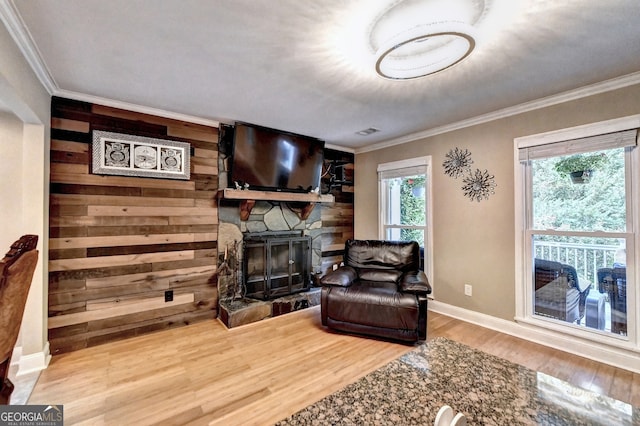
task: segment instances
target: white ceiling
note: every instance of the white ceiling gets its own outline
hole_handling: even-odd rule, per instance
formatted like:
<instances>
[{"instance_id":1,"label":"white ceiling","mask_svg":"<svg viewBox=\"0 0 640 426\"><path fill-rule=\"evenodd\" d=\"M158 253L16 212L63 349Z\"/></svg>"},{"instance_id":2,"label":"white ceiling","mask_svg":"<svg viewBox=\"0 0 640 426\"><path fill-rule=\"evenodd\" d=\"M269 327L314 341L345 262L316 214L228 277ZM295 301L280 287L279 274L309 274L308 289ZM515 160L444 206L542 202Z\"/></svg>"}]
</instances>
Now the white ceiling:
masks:
<instances>
[{"instance_id":1,"label":"white ceiling","mask_svg":"<svg viewBox=\"0 0 640 426\"><path fill-rule=\"evenodd\" d=\"M2 18L52 94L161 111L178 116L230 123L244 121L324 139L328 143L358 151L416 137L438 128L571 91L615 78L640 83L640 1L634 0L461 0L486 6L484 14L475 24L480 35L475 51L462 62L440 73L409 81L387 81L359 61L372 53L357 50L376 16L389 4L401 1L344 0L1 0ZM355 132L371 127L382 130L369 136L358 136ZM442 0L403 0L407 2L437 2Z\"/></svg>"}]
</instances>

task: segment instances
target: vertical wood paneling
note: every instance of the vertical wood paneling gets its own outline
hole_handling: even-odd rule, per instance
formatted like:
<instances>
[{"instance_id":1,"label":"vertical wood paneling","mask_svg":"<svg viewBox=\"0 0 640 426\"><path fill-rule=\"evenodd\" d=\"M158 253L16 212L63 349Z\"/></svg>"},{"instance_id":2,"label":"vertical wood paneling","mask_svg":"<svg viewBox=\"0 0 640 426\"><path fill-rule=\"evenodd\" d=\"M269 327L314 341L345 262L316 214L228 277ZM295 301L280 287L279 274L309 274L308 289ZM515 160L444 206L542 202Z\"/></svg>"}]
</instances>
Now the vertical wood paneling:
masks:
<instances>
[{"instance_id":1,"label":"vertical wood paneling","mask_svg":"<svg viewBox=\"0 0 640 426\"><path fill-rule=\"evenodd\" d=\"M217 317L217 287L215 279L218 223L216 196L218 187L218 129L124 110L54 97L52 101L51 138L49 288L49 337L52 354L60 353L154 331ZM190 181L94 175L90 173L92 130L102 130L191 143L191 177ZM165 290L173 290L173 301L164 302Z\"/></svg>"}]
</instances>

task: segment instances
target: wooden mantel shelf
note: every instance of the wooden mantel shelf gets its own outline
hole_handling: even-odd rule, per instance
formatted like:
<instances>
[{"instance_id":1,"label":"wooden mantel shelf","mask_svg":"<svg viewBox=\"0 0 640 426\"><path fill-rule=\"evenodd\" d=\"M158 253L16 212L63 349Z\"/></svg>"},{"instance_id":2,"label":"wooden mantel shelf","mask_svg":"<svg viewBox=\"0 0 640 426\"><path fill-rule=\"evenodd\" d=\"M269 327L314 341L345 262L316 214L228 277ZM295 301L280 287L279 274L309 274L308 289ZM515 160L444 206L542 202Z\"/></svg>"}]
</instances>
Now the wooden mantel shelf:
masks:
<instances>
[{"instance_id":1,"label":"wooden mantel shelf","mask_svg":"<svg viewBox=\"0 0 640 426\"><path fill-rule=\"evenodd\" d=\"M329 194L297 193L270 191L242 190L227 188L223 190L223 198L228 199L240 200L240 214L241 220L247 220L256 201L259 200L288 202L295 203L301 206L299 209L293 209L302 220L306 220L313 209L316 203L331 203L335 201L334 196Z\"/></svg>"},{"instance_id":2,"label":"wooden mantel shelf","mask_svg":"<svg viewBox=\"0 0 640 426\"><path fill-rule=\"evenodd\" d=\"M329 194L298 193L271 191L241 190L229 188L225 188L223 196L225 199L252 200L282 201L299 202L334 202L334 196Z\"/></svg>"}]
</instances>

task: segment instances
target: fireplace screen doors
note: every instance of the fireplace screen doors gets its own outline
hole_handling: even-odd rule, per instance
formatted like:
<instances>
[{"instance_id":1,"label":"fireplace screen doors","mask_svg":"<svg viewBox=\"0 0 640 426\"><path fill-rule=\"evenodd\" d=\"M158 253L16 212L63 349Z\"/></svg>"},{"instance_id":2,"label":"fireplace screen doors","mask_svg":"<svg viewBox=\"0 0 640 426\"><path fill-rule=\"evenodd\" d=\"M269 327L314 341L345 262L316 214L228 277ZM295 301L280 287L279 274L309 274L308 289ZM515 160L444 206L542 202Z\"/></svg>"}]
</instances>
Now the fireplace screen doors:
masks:
<instances>
[{"instance_id":1,"label":"fireplace screen doors","mask_svg":"<svg viewBox=\"0 0 640 426\"><path fill-rule=\"evenodd\" d=\"M248 297L264 300L271 299L307 290L310 285L311 249L311 238L307 236L285 236L277 235L250 235L244 239L244 250L243 273Z\"/></svg>"}]
</instances>

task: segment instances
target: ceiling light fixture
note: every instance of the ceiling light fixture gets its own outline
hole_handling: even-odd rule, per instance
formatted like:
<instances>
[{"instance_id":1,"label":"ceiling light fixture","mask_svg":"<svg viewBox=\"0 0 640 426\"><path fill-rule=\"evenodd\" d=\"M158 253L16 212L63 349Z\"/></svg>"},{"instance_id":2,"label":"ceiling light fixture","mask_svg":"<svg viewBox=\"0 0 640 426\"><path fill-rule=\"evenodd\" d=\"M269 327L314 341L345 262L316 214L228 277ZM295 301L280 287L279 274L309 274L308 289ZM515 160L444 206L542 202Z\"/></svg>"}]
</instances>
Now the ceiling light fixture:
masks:
<instances>
[{"instance_id":1,"label":"ceiling light fixture","mask_svg":"<svg viewBox=\"0 0 640 426\"><path fill-rule=\"evenodd\" d=\"M394 80L407 80L427 76L449 68L467 58L473 51L478 43L479 28L491 5L495 5L496 0L389 0L386 7L380 9L368 29L368 37L371 55L370 66L383 78Z\"/></svg>"},{"instance_id":2,"label":"ceiling light fixture","mask_svg":"<svg viewBox=\"0 0 640 426\"><path fill-rule=\"evenodd\" d=\"M355 133L362 136L367 136L369 135L380 131L381 130L376 128L371 127L357 132Z\"/></svg>"},{"instance_id":3,"label":"ceiling light fixture","mask_svg":"<svg viewBox=\"0 0 640 426\"><path fill-rule=\"evenodd\" d=\"M451 67L466 58L474 50L476 43L474 32L474 27L463 22L451 21L441 21L432 23L417 25L390 38L380 46L376 53L375 71L382 77L395 80L404 80L422 77L436 73Z\"/></svg>"}]
</instances>

